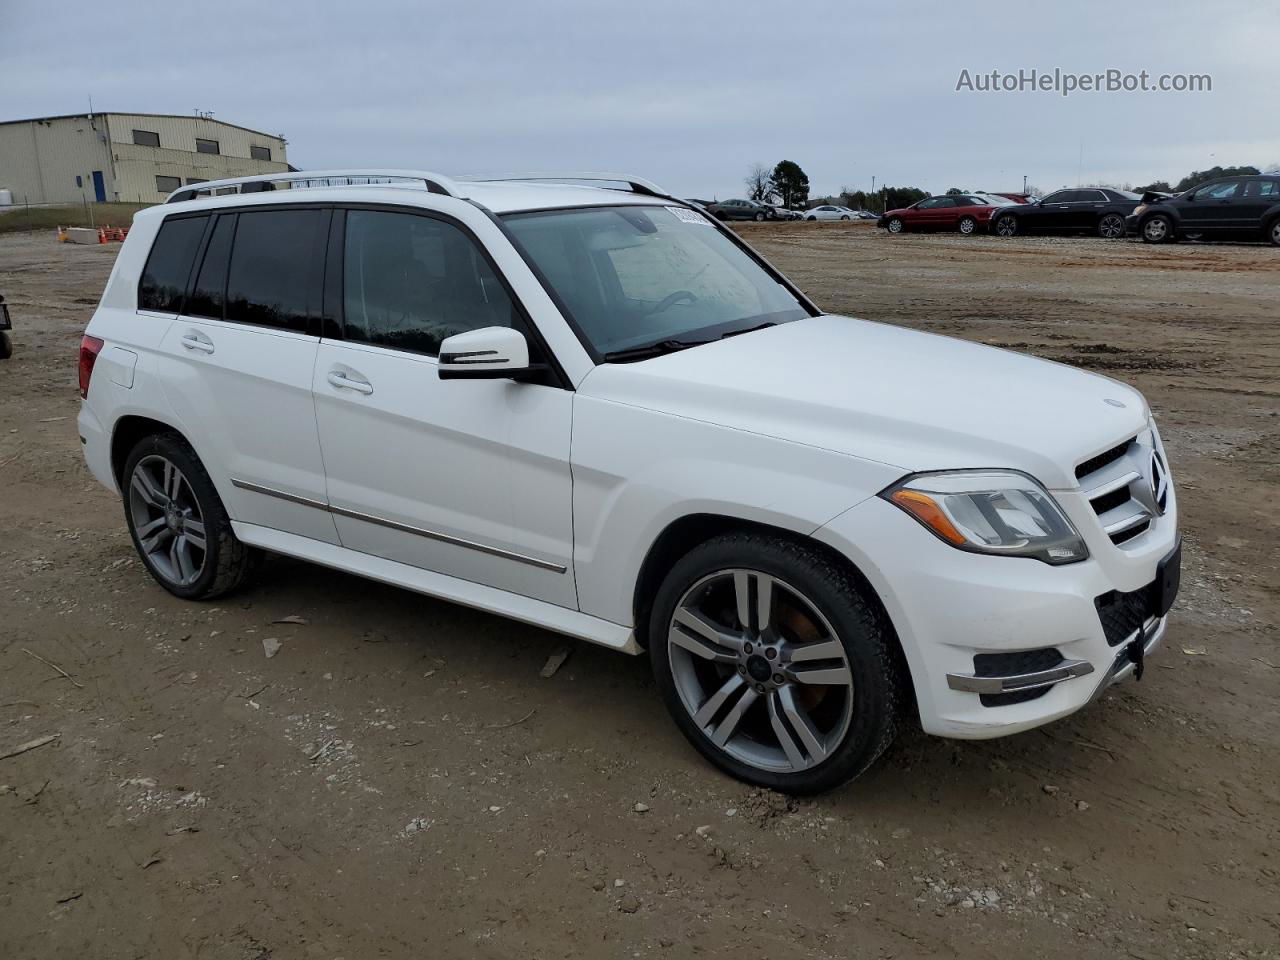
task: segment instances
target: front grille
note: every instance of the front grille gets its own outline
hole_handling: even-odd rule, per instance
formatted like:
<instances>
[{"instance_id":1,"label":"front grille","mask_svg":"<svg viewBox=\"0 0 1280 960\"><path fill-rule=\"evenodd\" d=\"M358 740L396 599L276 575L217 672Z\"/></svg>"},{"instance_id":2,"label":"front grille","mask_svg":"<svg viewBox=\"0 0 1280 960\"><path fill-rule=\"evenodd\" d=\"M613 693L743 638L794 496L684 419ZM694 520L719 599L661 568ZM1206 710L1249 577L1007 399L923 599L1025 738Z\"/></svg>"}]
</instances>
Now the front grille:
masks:
<instances>
[{"instance_id":1,"label":"front grille","mask_svg":"<svg viewBox=\"0 0 1280 960\"><path fill-rule=\"evenodd\" d=\"M1138 485L1151 483L1146 475L1151 454L1150 444L1139 437L1134 437L1080 463L1074 472L1094 512L1110 540L1119 547L1148 531L1153 519L1152 511L1139 497Z\"/></svg>"},{"instance_id":2,"label":"front grille","mask_svg":"<svg viewBox=\"0 0 1280 960\"><path fill-rule=\"evenodd\" d=\"M1154 580L1151 584L1132 592L1109 591L1097 597L1095 603L1107 642L1112 647L1119 645L1131 636L1149 619L1155 615L1157 584Z\"/></svg>"},{"instance_id":3,"label":"front grille","mask_svg":"<svg viewBox=\"0 0 1280 960\"><path fill-rule=\"evenodd\" d=\"M978 654L973 657L975 675L981 677L1010 677L1052 669L1062 663L1064 659L1056 648L1042 648L1033 650L991 654ZM1043 686L1034 688L996 693L984 693L978 696L983 707L995 707L1028 702L1046 694L1052 686Z\"/></svg>"},{"instance_id":4,"label":"front grille","mask_svg":"<svg viewBox=\"0 0 1280 960\"><path fill-rule=\"evenodd\" d=\"M1124 456L1132 442L1130 439L1085 461L1078 465L1075 471L1076 478L1082 480L1086 476L1100 470Z\"/></svg>"}]
</instances>

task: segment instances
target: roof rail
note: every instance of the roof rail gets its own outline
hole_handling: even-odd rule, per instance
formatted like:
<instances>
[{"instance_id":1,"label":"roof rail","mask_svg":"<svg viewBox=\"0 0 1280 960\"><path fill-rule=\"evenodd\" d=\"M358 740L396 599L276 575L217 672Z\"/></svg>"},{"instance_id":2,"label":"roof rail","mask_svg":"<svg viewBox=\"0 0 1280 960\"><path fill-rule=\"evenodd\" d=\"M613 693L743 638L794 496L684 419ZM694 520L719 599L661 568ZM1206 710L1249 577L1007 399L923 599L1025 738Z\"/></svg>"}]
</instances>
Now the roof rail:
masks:
<instances>
[{"instance_id":1,"label":"roof rail","mask_svg":"<svg viewBox=\"0 0 1280 960\"><path fill-rule=\"evenodd\" d=\"M570 172L568 173L523 173L489 176L460 177L456 179L471 182L552 181L584 181L589 183L606 182L626 184L632 192L661 197L670 197L669 193L654 183L645 179L625 174L601 172Z\"/></svg>"},{"instance_id":2,"label":"roof rail","mask_svg":"<svg viewBox=\"0 0 1280 960\"><path fill-rule=\"evenodd\" d=\"M293 171L209 181L190 184L172 192L164 202L171 203L194 199L201 195L212 195L219 191L248 193L274 190L277 183L295 184L313 187L322 186L375 185L392 181L421 181L429 192L452 196L458 196L457 188L452 179L429 171L408 170L356 169L337 169L314 171Z\"/></svg>"}]
</instances>

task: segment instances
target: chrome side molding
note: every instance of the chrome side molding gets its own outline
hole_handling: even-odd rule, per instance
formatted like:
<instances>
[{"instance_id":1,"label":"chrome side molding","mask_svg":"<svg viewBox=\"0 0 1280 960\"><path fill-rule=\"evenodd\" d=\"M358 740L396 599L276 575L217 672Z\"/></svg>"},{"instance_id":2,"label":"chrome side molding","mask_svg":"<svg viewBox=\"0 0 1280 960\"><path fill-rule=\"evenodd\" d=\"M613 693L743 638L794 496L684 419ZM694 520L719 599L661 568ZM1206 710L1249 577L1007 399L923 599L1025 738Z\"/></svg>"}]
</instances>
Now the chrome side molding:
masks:
<instances>
[{"instance_id":1,"label":"chrome side molding","mask_svg":"<svg viewBox=\"0 0 1280 960\"><path fill-rule=\"evenodd\" d=\"M456 546L465 548L562 574L568 569L565 565L447 534L418 527L333 505L232 477L231 482L237 488L325 511L331 514L362 521Z\"/></svg>"}]
</instances>

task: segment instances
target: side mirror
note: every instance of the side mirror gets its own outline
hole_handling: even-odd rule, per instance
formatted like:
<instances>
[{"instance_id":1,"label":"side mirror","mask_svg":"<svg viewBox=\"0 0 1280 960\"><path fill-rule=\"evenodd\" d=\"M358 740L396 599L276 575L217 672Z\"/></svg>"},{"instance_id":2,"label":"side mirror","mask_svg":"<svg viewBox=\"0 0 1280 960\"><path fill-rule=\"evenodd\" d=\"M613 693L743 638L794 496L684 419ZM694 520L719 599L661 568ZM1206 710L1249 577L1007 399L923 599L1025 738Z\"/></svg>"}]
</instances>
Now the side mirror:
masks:
<instances>
[{"instance_id":1,"label":"side mirror","mask_svg":"<svg viewBox=\"0 0 1280 960\"><path fill-rule=\"evenodd\" d=\"M440 379L516 379L531 373L527 340L521 332L512 328L494 326L464 332L447 338L442 342L438 362L438 375Z\"/></svg>"}]
</instances>

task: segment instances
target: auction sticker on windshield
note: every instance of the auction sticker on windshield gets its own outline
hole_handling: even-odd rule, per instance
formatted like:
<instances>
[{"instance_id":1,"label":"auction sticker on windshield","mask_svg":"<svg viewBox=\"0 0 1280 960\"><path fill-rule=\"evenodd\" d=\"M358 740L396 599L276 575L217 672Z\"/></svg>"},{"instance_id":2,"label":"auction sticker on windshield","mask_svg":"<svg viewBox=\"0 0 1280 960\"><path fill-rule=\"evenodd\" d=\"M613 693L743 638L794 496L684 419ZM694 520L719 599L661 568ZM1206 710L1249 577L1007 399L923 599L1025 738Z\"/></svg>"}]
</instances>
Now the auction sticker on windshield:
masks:
<instances>
[{"instance_id":1,"label":"auction sticker on windshield","mask_svg":"<svg viewBox=\"0 0 1280 960\"><path fill-rule=\"evenodd\" d=\"M670 206L665 208L682 221L693 224L698 224L710 226L710 222L698 212L687 208Z\"/></svg>"}]
</instances>

